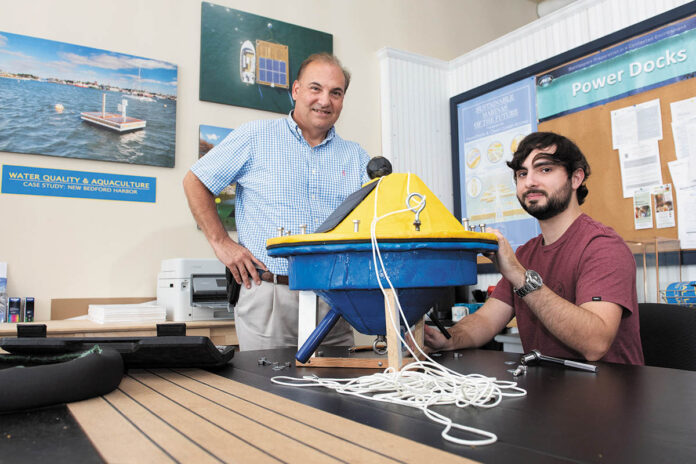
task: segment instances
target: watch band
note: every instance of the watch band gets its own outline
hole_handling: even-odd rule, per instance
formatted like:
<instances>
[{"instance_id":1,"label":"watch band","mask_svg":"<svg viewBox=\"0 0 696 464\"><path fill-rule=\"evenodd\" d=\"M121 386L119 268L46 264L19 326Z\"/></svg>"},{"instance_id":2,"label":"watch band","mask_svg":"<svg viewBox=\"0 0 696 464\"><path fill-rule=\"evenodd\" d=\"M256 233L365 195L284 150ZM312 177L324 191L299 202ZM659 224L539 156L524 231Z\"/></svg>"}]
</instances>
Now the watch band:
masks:
<instances>
[{"instance_id":1,"label":"watch band","mask_svg":"<svg viewBox=\"0 0 696 464\"><path fill-rule=\"evenodd\" d=\"M515 294L521 298L536 290L537 290L543 286L543 281L540 275L536 271L530 270L525 271L525 284L520 288L513 288Z\"/></svg>"}]
</instances>

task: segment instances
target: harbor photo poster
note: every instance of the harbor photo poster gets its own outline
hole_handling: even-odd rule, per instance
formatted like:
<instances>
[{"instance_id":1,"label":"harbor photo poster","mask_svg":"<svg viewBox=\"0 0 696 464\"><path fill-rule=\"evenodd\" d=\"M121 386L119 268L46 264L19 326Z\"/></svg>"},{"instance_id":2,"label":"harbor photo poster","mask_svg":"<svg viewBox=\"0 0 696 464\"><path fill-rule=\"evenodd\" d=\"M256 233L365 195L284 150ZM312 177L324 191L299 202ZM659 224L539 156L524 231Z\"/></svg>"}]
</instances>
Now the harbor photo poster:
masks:
<instances>
[{"instance_id":1,"label":"harbor photo poster","mask_svg":"<svg viewBox=\"0 0 696 464\"><path fill-rule=\"evenodd\" d=\"M333 51L333 38L330 34L202 1L201 24L200 83L199 92L200 100L251 108L286 114L295 106L290 91L303 60L313 53Z\"/></svg>"},{"instance_id":2,"label":"harbor photo poster","mask_svg":"<svg viewBox=\"0 0 696 464\"><path fill-rule=\"evenodd\" d=\"M174 167L177 82L177 66L163 61L0 31L0 151L167 167Z\"/></svg>"},{"instance_id":3,"label":"harbor photo poster","mask_svg":"<svg viewBox=\"0 0 696 464\"><path fill-rule=\"evenodd\" d=\"M236 187L236 183L228 186L215 197L215 202L217 211L222 223L226 230L231 231L236 231L235 209ZM207 125L199 125L199 159L206 154L232 132L233 129Z\"/></svg>"}]
</instances>

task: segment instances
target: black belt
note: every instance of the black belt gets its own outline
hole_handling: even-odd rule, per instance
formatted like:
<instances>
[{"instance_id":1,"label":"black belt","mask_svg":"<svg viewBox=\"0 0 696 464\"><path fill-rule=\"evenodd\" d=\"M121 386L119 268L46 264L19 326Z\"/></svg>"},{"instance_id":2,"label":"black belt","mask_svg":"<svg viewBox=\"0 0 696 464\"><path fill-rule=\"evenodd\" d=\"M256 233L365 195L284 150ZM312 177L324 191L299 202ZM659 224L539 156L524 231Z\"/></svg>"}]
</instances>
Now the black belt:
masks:
<instances>
[{"instance_id":1,"label":"black belt","mask_svg":"<svg viewBox=\"0 0 696 464\"><path fill-rule=\"evenodd\" d=\"M273 283L284 285L289 285L289 280L287 275L276 275L268 271L263 271L265 272L259 273L261 280L268 282Z\"/></svg>"}]
</instances>

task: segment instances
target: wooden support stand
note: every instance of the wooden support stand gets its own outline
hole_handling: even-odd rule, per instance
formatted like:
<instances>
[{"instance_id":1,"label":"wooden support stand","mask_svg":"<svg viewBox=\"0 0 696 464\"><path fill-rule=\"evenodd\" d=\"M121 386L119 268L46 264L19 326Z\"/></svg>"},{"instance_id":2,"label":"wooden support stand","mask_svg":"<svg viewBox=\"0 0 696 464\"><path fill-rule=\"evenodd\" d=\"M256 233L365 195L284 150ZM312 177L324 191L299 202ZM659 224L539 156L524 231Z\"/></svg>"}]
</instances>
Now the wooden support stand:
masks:
<instances>
[{"instance_id":1,"label":"wooden support stand","mask_svg":"<svg viewBox=\"0 0 696 464\"><path fill-rule=\"evenodd\" d=\"M401 367L415 361L412 357L403 358L398 330L394 328L399 326L399 314L394 293L391 289L385 289L386 294L384 304L385 310L386 336L388 353L385 357L371 353L350 353L345 357L323 357L313 356L305 363L296 362L296 366L323 367L362 368L383 369L391 366L398 371ZM416 344L423 349L424 342L424 316L415 325L413 331Z\"/></svg>"}]
</instances>

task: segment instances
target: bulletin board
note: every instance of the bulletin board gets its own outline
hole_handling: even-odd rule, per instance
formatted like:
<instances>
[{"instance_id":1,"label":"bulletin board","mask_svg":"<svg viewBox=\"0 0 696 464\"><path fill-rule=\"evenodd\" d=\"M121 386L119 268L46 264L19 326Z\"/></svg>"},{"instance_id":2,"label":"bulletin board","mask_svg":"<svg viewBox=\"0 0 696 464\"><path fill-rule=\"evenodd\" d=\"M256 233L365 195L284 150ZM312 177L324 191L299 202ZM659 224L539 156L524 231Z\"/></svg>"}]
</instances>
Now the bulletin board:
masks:
<instances>
[{"instance_id":1,"label":"bulletin board","mask_svg":"<svg viewBox=\"0 0 696 464\"><path fill-rule=\"evenodd\" d=\"M621 90L617 95L566 111L558 112L550 117L544 117L543 110L537 99L537 130L556 132L573 140L586 156L591 168L591 174L587 182L589 194L581 208L588 215L613 228L627 241L644 241L656 238L677 239L678 235L677 227L635 229L633 199L623 197L619 152L613 148L611 112L625 107L659 99L662 125L662 139L658 142L663 184L673 183L667 163L676 159L675 145L672 132L670 103L696 97L696 73L691 72L656 84L638 86ZM460 174L460 167L463 162L459 127L463 123L457 118L458 109L463 103L493 92L503 87L532 77L536 79L538 93L545 80L560 68L572 69L574 64L591 61L617 57L623 44L638 43L650 40L659 41L663 30L674 30L675 24L696 23L696 1L685 5L509 75L480 87L456 96L450 100L450 109L452 129L452 151L454 182L455 214L461 215L462 208L462 189L466 188L466 180ZM674 54L669 60L661 59L661 64L677 62ZM696 59L696 51L689 58L692 64ZM678 222L679 218L678 205L674 205Z\"/></svg>"},{"instance_id":2,"label":"bulletin board","mask_svg":"<svg viewBox=\"0 0 696 464\"><path fill-rule=\"evenodd\" d=\"M667 163L676 159L674 143L670 123L671 119L669 103L696 96L696 80L689 79L631 96L589 109L539 123L538 130L554 132L565 135L575 142L586 156L591 167L591 174L586 184L590 193L581 208L588 215L598 221L615 229L619 235L628 241L643 241L656 238L677 239L677 227L644 229L636 230L634 226L633 198L623 198L618 152L612 149L612 128L610 118L611 111L660 98L663 138L658 142L663 183L672 183ZM675 200L675 209L677 222L679 217L679 207Z\"/></svg>"}]
</instances>

